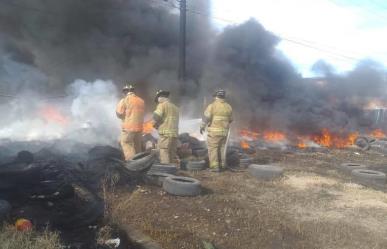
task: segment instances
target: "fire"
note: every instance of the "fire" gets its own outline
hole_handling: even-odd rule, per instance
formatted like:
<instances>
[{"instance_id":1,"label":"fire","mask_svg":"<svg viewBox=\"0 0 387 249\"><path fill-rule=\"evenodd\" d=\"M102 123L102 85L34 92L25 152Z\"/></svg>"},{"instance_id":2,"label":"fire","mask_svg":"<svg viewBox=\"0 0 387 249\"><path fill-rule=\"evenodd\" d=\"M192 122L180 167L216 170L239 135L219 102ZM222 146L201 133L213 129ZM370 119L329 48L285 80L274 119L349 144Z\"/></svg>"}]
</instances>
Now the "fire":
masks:
<instances>
[{"instance_id":1,"label":"fire","mask_svg":"<svg viewBox=\"0 0 387 249\"><path fill-rule=\"evenodd\" d=\"M328 130L329 129L324 128L321 133L320 135L315 135L312 140L316 143L322 146L327 147L344 148L350 146L354 144L357 137L358 137L358 133L356 132L350 133L347 135L342 135L334 134Z\"/></svg>"},{"instance_id":2,"label":"fire","mask_svg":"<svg viewBox=\"0 0 387 249\"><path fill-rule=\"evenodd\" d=\"M298 148L303 149L304 149L308 147L306 143L302 142L299 142L297 145Z\"/></svg>"},{"instance_id":3,"label":"fire","mask_svg":"<svg viewBox=\"0 0 387 249\"><path fill-rule=\"evenodd\" d=\"M263 137L266 141L276 142L281 141L287 140L286 139L286 135L284 133L277 131L266 131L268 132L264 132Z\"/></svg>"},{"instance_id":4,"label":"fire","mask_svg":"<svg viewBox=\"0 0 387 249\"><path fill-rule=\"evenodd\" d=\"M310 146L320 146L332 148L343 148L348 147L354 144L359 134L358 132L344 133L336 133L329 131L326 127L320 131L322 132L312 135L296 136L279 131L267 131L263 132L261 136L251 136L249 137L245 136L240 142L240 146L245 149L250 148L249 143L247 143L248 139L253 140L261 139L267 142L279 142L288 141L293 142L294 146L296 146L301 149L304 149ZM244 136L251 133L243 131ZM378 131L378 134L385 134L380 131Z\"/></svg>"},{"instance_id":5,"label":"fire","mask_svg":"<svg viewBox=\"0 0 387 249\"><path fill-rule=\"evenodd\" d=\"M316 141L316 143L326 147L331 147L332 145L332 136L329 131L328 129L323 129L321 134L319 135L317 135L312 138L315 143Z\"/></svg>"},{"instance_id":6,"label":"fire","mask_svg":"<svg viewBox=\"0 0 387 249\"><path fill-rule=\"evenodd\" d=\"M248 143L244 140L241 140L240 143L241 148L244 149L249 149L250 147Z\"/></svg>"},{"instance_id":7,"label":"fire","mask_svg":"<svg viewBox=\"0 0 387 249\"><path fill-rule=\"evenodd\" d=\"M40 111L40 115L48 122L52 122L57 123L62 125L66 125L69 123L69 119L61 114L58 110L51 106L44 106Z\"/></svg>"},{"instance_id":8,"label":"fire","mask_svg":"<svg viewBox=\"0 0 387 249\"><path fill-rule=\"evenodd\" d=\"M297 140L298 142L297 147L301 149L304 149L308 147L307 142L309 139L305 137L298 137Z\"/></svg>"},{"instance_id":9,"label":"fire","mask_svg":"<svg viewBox=\"0 0 387 249\"><path fill-rule=\"evenodd\" d=\"M153 127L153 123L151 119L150 121L146 121L143 125L143 132L144 134L148 134L152 133L152 132L154 128Z\"/></svg>"},{"instance_id":10,"label":"fire","mask_svg":"<svg viewBox=\"0 0 387 249\"><path fill-rule=\"evenodd\" d=\"M386 135L381 129L377 129L373 131L369 134L372 136L379 139L387 137L386 136Z\"/></svg>"},{"instance_id":11,"label":"fire","mask_svg":"<svg viewBox=\"0 0 387 249\"><path fill-rule=\"evenodd\" d=\"M255 140L258 139L260 134L259 133L247 130L241 130L240 133L241 136L244 137L254 140L255 138Z\"/></svg>"}]
</instances>

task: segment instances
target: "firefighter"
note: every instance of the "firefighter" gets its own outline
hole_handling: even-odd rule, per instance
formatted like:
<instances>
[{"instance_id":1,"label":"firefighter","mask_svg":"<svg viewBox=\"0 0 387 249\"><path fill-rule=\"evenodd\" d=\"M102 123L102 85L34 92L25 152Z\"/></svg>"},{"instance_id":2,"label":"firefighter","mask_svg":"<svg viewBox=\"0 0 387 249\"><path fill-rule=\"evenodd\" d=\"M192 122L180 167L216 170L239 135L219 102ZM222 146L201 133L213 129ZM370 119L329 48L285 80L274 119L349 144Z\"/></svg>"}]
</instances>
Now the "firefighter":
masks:
<instances>
[{"instance_id":1,"label":"firefighter","mask_svg":"<svg viewBox=\"0 0 387 249\"><path fill-rule=\"evenodd\" d=\"M144 117L144 101L139 97L135 94L135 88L131 85L126 85L122 91L124 96L117 105L116 112L117 117L122 120L122 127L120 140L120 144L122 148L124 154L125 160L129 160L136 154L141 152L142 146L142 136Z\"/></svg>"},{"instance_id":2,"label":"firefighter","mask_svg":"<svg viewBox=\"0 0 387 249\"><path fill-rule=\"evenodd\" d=\"M202 135L207 127L208 132L207 139L209 158L210 167L211 171L220 172L225 166L225 147L229 130L230 124L232 121L232 107L225 101L226 93L224 89L219 89L214 93L215 100L206 108L200 128L200 132Z\"/></svg>"},{"instance_id":3,"label":"firefighter","mask_svg":"<svg viewBox=\"0 0 387 249\"><path fill-rule=\"evenodd\" d=\"M160 163L165 164L176 163L177 143L178 132L179 114L179 110L177 106L170 102L169 97L170 93L168 91L160 90L156 92L155 102L159 104L153 114L153 124L154 128L158 130L159 135L158 146L160 153Z\"/></svg>"}]
</instances>

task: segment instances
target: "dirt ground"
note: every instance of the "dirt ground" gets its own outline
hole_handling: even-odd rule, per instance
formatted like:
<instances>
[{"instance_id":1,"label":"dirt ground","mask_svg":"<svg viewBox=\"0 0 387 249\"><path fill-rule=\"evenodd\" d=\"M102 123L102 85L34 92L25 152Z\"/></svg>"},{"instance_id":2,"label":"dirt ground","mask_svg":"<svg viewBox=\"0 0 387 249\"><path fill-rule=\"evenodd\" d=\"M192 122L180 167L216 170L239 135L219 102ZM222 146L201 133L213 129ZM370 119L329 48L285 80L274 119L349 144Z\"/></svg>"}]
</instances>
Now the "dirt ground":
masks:
<instances>
[{"instance_id":1,"label":"dirt ground","mask_svg":"<svg viewBox=\"0 0 387 249\"><path fill-rule=\"evenodd\" d=\"M113 220L121 224L129 224L141 230L160 244L164 249L201 248L203 240L212 242L218 249L288 248L292 249L305 248L344 249L387 248L387 193L375 190L351 182L351 178L337 171L335 166L344 162L353 162L364 163L371 168L387 171L387 160L383 155L351 149L320 152L287 152L272 150L259 151L256 155L256 163L271 163L285 168L285 177L271 182L260 182L245 172L226 172L219 174L206 171L195 173L181 173L200 179L204 188L204 193L196 198L170 196L157 187L140 185L134 191L127 189L117 189L109 196L109 206Z\"/></svg>"}]
</instances>

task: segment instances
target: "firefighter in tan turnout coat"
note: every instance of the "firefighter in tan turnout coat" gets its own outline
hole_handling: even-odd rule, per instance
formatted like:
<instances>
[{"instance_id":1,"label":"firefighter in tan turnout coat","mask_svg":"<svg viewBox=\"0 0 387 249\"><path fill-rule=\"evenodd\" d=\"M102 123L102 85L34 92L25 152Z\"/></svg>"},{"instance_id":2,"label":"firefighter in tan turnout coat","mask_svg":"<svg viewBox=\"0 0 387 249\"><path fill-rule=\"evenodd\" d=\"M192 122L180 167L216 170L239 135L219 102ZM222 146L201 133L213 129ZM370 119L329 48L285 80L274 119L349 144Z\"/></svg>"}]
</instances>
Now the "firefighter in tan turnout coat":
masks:
<instances>
[{"instance_id":1,"label":"firefighter in tan turnout coat","mask_svg":"<svg viewBox=\"0 0 387 249\"><path fill-rule=\"evenodd\" d=\"M116 108L116 116L122 120L122 129L121 133L120 142L125 158L125 160L129 160L137 153L141 152L142 146L142 135L145 109L144 108L144 101L139 97L135 93L134 87L130 85L123 88L124 98L121 99Z\"/></svg>"},{"instance_id":2,"label":"firefighter in tan turnout coat","mask_svg":"<svg viewBox=\"0 0 387 249\"><path fill-rule=\"evenodd\" d=\"M210 169L217 172L221 171L225 166L225 146L227 138L230 125L232 121L232 108L225 100L226 95L225 90L217 90L214 95L215 99L206 109L204 113L203 120L200 128L200 132L202 135L207 127L208 132L207 139L209 157Z\"/></svg>"},{"instance_id":3,"label":"firefighter in tan turnout coat","mask_svg":"<svg viewBox=\"0 0 387 249\"><path fill-rule=\"evenodd\" d=\"M178 128L179 120L179 110L177 106L170 102L169 97L170 93L167 91L159 90L156 94L155 100L158 104L156 109L153 114L153 124L155 129L157 129L159 134L158 147L160 151L160 163L165 164L176 163L177 147Z\"/></svg>"}]
</instances>

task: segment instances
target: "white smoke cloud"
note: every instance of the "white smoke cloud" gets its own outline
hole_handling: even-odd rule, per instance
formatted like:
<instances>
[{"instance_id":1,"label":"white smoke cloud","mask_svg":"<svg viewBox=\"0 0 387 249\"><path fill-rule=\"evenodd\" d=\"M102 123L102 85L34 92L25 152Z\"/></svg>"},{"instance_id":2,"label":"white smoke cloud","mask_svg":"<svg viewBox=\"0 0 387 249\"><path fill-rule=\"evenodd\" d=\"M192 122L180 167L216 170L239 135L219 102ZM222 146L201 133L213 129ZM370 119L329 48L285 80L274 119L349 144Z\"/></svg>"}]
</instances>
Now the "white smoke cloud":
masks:
<instances>
[{"instance_id":1,"label":"white smoke cloud","mask_svg":"<svg viewBox=\"0 0 387 249\"><path fill-rule=\"evenodd\" d=\"M37 94L33 95L30 94L18 96L13 100L6 103L1 106L0 110L3 114L3 120L0 125L0 139L10 139L16 141L49 140L61 138L74 140L82 143L93 144L112 144L116 143L120 129L119 128L119 121L115 115L115 107L118 101L118 92L114 84L110 81L97 80L93 82L87 82L83 80L77 80L68 86L68 97L61 99L48 99Z\"/></svg>"}]
</instances>

